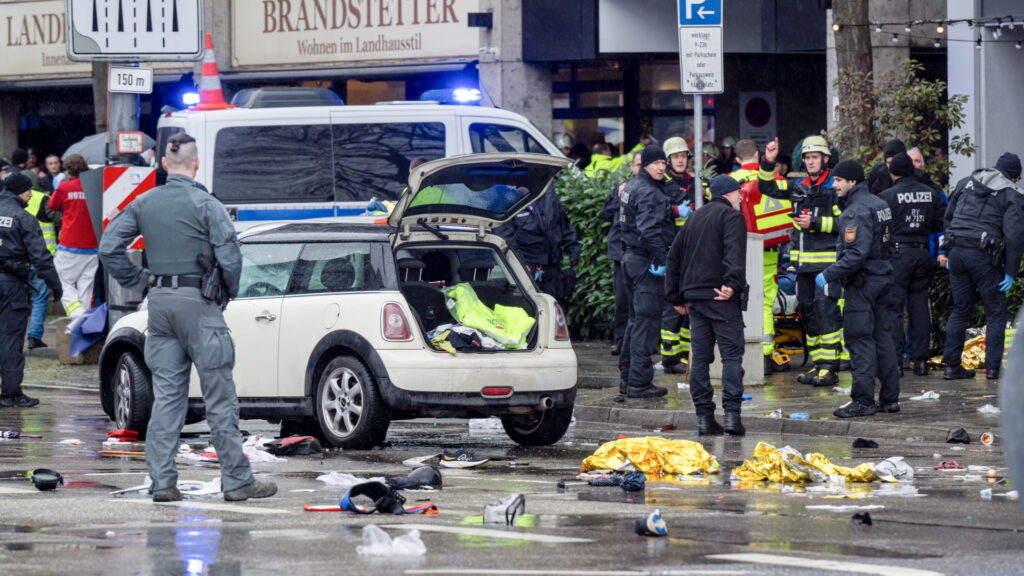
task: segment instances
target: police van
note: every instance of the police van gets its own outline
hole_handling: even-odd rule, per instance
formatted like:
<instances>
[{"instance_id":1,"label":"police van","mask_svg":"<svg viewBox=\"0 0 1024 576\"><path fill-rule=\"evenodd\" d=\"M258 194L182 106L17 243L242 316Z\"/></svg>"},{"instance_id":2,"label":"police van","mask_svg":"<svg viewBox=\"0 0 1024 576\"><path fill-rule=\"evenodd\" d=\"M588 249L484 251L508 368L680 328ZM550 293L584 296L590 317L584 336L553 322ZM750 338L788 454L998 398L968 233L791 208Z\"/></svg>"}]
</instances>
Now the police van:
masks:
<instances>
[{"instance_id":1,"label":"police van","mask_svg":"<svg viewBox=\"0 0 1024 576\"><path fill-rule=\"evenodd\" d=\"M363 214L369 200L397 200L407 183L411 162L418 157L428 160L471 153L504 152L537 153L563 156L559 149L523 116L508 111L469 104L479 100L478 90L432 91L425 93L421 102L384 102L374 105L346 106L333 91L315 88L264 88L239 91L232 101L234 108L200 111L196 110L170 111L160 116L157 133L157 155L163 155L169 137L184 131L196 138L201 161L196 180L204 184L228 209L240 230L262 221L329 217Z\"/></svg>"}]
</instances>

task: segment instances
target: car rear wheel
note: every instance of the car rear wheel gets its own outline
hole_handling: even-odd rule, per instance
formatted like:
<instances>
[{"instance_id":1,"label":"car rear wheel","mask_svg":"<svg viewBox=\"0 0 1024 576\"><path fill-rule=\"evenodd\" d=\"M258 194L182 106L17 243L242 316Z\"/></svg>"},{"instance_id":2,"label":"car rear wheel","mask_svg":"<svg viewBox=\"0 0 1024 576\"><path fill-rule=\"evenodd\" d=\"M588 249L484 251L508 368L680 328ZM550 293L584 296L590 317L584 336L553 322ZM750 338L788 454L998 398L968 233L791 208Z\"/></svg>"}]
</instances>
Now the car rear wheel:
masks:
<instances>
[{"instance_id":1,"label":"car rear wheel","mask_svg":"<svg viewBox=\"0 0 1024 576\"><path fill-rule=\"evenodd\" d=\"M518 444L526 446L541 446L553 444L563 437L571 422L573 414L573 406L552 408L544 411L537 411L526 417L502 417L502 424L508 436Z\"/></svg>"},{"instance_id":2,"label":"car rear wheel","mask_svg":"<svg viewBox=\"0 0 1024 576\"><path fill-rule=\"evenodd\" d=\"M114 420L118 428L137 431L141 440L145 436L153 400L152 395L151 376L140 356L135 351L124 351L119 355L113 374L114 402Z\"/></svg>"},{"instance_id":3,"label":"car rear wheel","mask_svg":"<svg viewBox=\"0 0 1024 576\"><path fill-rule=\"evenodd\" d=\"M317 420L324 439L333 446L348 449L369 449L384 442L390 422L389 415L372 376L359 360L350 356L340 356L331 361L324 370L318 385L316 403Z\"/></svg>"}]
</instances>

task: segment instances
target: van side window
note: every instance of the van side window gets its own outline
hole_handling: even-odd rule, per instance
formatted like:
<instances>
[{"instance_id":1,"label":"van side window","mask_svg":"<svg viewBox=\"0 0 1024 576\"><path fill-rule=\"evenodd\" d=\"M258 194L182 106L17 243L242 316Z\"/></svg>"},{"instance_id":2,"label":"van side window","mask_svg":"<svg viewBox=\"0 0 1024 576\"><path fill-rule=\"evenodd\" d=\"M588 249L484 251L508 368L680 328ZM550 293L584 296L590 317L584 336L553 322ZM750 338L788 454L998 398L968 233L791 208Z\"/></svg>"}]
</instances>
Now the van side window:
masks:
<instances>
[{"instance_id":1,"label":"van side window","mask_svg":"<svg viewBox=\"0 0 1024 576\"><path fill-rule=\"evenodd\" d=\"M218 199L225 203L287 202L332 202L333 190L330 144L330 129L328 125L289 125L285 126L247 126L224 128L217 132L212 187Z\"/></svg>"},{"instance_id":2,"label":"van side window","mask_svg":"<svg viewBox=\"0 0 1024 576\"><path fill-rule=\"evenodd\" d=\"M412 123L332 124L333 152L336 202L365 201L375 197L381 200L397 200L407 185L410 161L418 157L434 160L445 156L445 125L439 122Z\"/></svg>"},{"instance_id":3,"label":"van side window","mask_svg":"<svg viewBox=\"0 0 1024 576\"><path fill-rule=\"evenodd\" d=\"M485 123L471 123L469 130L473 153L511 152L548 154L547 150L524 130L520 128L504 125Z\"/></svg>"}]
</instances>

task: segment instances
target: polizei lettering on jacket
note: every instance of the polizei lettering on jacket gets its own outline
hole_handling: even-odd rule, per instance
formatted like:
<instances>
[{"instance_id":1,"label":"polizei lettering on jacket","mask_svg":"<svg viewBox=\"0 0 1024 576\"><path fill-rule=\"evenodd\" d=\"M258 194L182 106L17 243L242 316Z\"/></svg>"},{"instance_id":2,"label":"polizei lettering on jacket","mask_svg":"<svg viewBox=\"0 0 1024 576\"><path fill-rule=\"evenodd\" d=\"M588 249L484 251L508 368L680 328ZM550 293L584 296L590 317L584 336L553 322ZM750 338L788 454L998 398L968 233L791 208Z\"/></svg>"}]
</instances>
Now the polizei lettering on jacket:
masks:
<instances>
[{"instance_id":1,"label":"polizei lettering on jacket","mask_svg":"<svg viewBox=\"0 0 1024 576\"><path fill-rule=\"evenodd\" d=\"M919 191L917 192L907 192L899 193L896 195L898 204L927 203L932 203L932 192L926 191Z\"/></svg>"},{"instance_id":2,"label":"polizei lettering on jacket","mask_svg":"<svg viewBox=\"0 0 1024 576\"><path fill-rule=\"evenodd\" d=\"M347 29L356 30L412 25L451 24L459 23L455 8L455 0L262 0L263 14L263 33L304 32Z\"/></svg>"},{"instance_id":3,"label":"polizei lettering on jacket","mask_svg":"<svg viewBox=\"0 0 1024 576\"><path fill-rule=\"evenodd\" d=\"M879 222L884 222L892 219L891 208L886 208L875 212Z\"/></svg>"}]
</instances>

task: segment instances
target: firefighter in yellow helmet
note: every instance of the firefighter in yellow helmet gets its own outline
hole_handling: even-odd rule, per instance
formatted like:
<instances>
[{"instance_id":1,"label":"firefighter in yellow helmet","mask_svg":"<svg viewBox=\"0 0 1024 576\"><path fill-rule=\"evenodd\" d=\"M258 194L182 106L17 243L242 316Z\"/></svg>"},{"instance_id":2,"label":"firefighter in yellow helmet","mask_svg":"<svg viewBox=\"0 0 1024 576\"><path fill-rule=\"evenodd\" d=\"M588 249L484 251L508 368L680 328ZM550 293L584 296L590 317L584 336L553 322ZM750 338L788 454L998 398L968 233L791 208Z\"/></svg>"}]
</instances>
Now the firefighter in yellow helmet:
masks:
<instances>
[{"instance_id":1,"label":"firefighter in yellow helmet","mask_svg":"<svg viewBox=\"0 0 1024 576\"><path fill-rule=\"evenodd\" d=\"M779 179L775 173L775 161L779 153L778 137L768 143L758 172L758 185L760 193L774 198L791 200L793 227L790 233L790 258L797 271L797 298L805 334L805 344L814 367L797 378L798 382L818 386L833 386L837 383L842 344L842 320L838 302L826 295L826 291L815 286L815 276L835 262L838 232L836 223L841 212L832 176L828 167L832 154L825 139L814 134L804 139L801 150L807 175L803 178ZM840 286L828 286L828 293L838 294Z\"/></svg>"}]
</instances>

